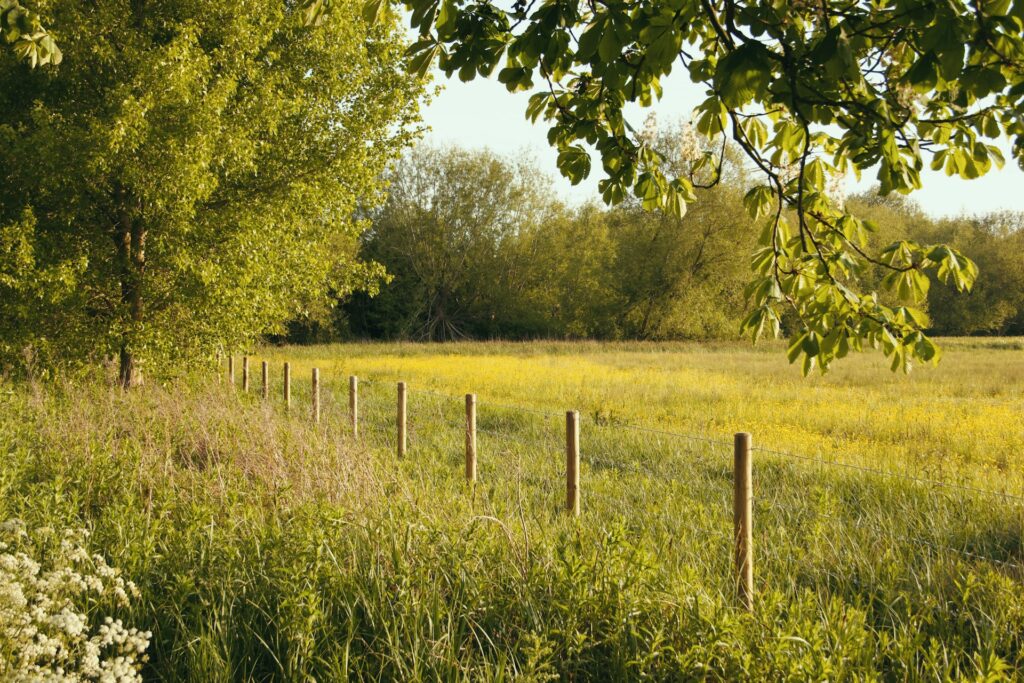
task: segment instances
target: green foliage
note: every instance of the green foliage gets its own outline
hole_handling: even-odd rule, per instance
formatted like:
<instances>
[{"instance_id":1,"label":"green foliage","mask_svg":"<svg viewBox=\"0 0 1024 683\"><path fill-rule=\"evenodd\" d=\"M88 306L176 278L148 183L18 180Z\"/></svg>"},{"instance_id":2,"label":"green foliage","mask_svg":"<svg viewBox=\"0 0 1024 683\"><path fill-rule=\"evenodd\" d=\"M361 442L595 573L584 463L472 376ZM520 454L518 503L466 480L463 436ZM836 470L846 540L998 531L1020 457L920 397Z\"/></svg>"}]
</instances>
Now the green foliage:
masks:
<instances>
[{"instance_id":1,"label":"green foliage","mask_svg":"<svg viewBox=\"0 0 1024 683\"><path fill-rule=\"evenodd\" d=\"M923 273L935 273L963 292L972 287L976 269L959 251L902 240L901 248L890 251L866 248L859 238L863 224L829 194L829 179L876 169L882 195L918 189L925 157L951 175L974 179L1003 163L996 138L1010 139L1018 162L1024 161L1024 2L1008 0L978 6L959 0L948 2L889 0L882 2L736 2L732 0L642 0L632 3L516 2L507 7L487 0L404 0L411 26L421 37L410 49L415 68L423 74L434 61L445 74L467 80L499 70L498 77L512 92L541 85L526 107L528 119L549 121L549 142L559 150L558 168L575 183L590 173L588 146L601 160L601 193L608 204L620 203L632 192L645 207L679 215L694 197L695 177L669 169L626 119L627 105L648 106L662 94L661 80L677 67L706 88L706 99L698 108L697 131L721 145L730 136L758 170L764 189L748 196L751 214L765 222L754 257L755 278L748 290L753 311L743 328L757 338L783 316L794 318L796 335L835 342L796 345L806 368L826 368L847 349L880 346L896 368L937 357L923 336L924 318L918 311L884 305L884 292L910 293L919 304L925 297ZM895 275L880 282L865 274L880 265Z\"/></svg>"},{"instance_id":2,"label":"green foliage","mask_svg":"<svg viewBox=\"0 0 1024 683\"><path fill-rule=\"evenodd\" d=\"M940 222L937 228L940 238L957 246L978 263L980 272L977 283L969 297L957 296L951 287L934 287L929 290L928 303L933 328L942 330L947 334L995 334L1024 335L1024 222L1021 215L1003 215Z\"/></svg>"},{"instance_id":3,"label":"green foliage","mask_svg":"<svg viewBox=\"0 0 1024 683\"><path fill-rule=\"evenodd\" d=\"M0 0L0 32L6 42L10 44L15 55L33 67L51 64L56 65L62 61L62 54L49 32L43 25L39 15L23 5L17 0Z\"/></svg>"},{"instance_id":4,"label":"green foliage","mask_svg":"<svg viewBox=\"0 0 1024 683\"><path fill-rule=\"evenodd\" d=\"M154 369L175 358L211 358L216 350L243 346L262 334L281 330L289 319L321 315L334 295L374 284L381 271L356 259L358 237L365 226L360 214L383 198L382 170L415 136L422 82L402 72L403 36L395 22L366 25L355 2L334 4L334 13L316 26L305 27L294 6L272 0L253 4L176 2L138 5L112 1L89 7L70 0L48 3L67 55L58 70L28 70L9 55L0 56L0 166L3 170L0 223L0 357L8 362L29 345L46 365L120 353L128 382L141 362Z\"/></svg>"},{"instance_id":5,"label":"green foliage","mask_svg":"<svg viewBox=\"0 0 1024 683\"><path fill-rule=\"evenodd\" d=\"M716 189L700 190L704 200L683 218L645 212L640 198L631 198L611 211L590 205L568 210L552 194L545 176L529 163L498 158L488 152L422 147L393 170L388 201L376 215L364 242L362 257L382 264L393 278L374 299L359 294L344 306L347 319L338 325L359 336L445 340L462 337L491 338L581 337L586 338L702 338L735 336L744 304L741 290L748 269L738 245L749 240L742 211L738 206L738 177L732 165ZM675 126L655 136L650 143L680 164L696 163L678 158L683 127Z\"/></svg>"},{"instance_id":6,"label":"green foliage","mask_svg":"<svg viewBox=\"0 0 1024 683\"><path fill-rule=\"evenodd\" d=\"M874 244L898 244L897 236L905 236L919 242L943 242L951 245L977 263L979 274L970 294L959 293L952 278L943 281L937 274L928 281L910 283L917 291L896 292L889 296L892 304L906 303L924 293L929 330L939 335L1018 335L1024 333L1024 235L1024 214L1007 212L978 216L961 216L943 219L929 219L915 202L900 196L880 198L870 192L850 197L847 203L873 227L864 239ZM880 280L893 275L877 268L872 277Z\"/></svg>"},{"instance_id":7,"label":"green foliage","mask_svg":"<svg viewBox=\"0 0 1024 683\"><path fill-rule=\"evenodd\" d=\"M392 278L377 297L356 294L332 321L329 335L289 334L293 341L347 337L435 339L480 338L710 339L734 337L742 320L749 333L791 335L792 360L807 363L804 351L846 355L855 347L838 332L805 334L796 315L762 308L747 310L743 287L750 275L745 253L756 245L746 214L772 193L764 184L743 193L747 178L735 150L729 148L718 169L719 150L694 148L691 126L677 124L661 130L650 124L644 134L670 167L694 174L705 188L695 190L701 198L683 218L645 211L638 197L611 209L588 205L568 210L552 195L542 173L530 163L456 149L423 148L393 169L391 199L376 215L363 246L363 258L383 264ZM877 250L889 264L903 264L916 257L936 264L932 271L875 266L859 276L868 287L886 289L878 300L902 319L940 336L967 334L1019 334L1024 328L1023 229L1018 214L930 219L909 199L866 192L845 200L861 220L843 222L843 229L864 248ZM972 293L958 292L956 272L944 264L960 254L982 265ZM783 296L776 279L764 277L746 289L749 296ZM920 359L936 360L939 350L927 336L913 336ZM915 257L913 244L938 242L951 244L955 250L940 246ZM908 370L914 355L893 351L898 366ZM766 250L758 259L771 260Z\"/></svg>"},{"instance_id":8,"label":"green foliage","mask_svg":"<svg viewBox=\"0 0 1024 683\"><path fill-rule=\"evenodd\" d=\"M361 295L346 309L354 329L377 336L448 340L470 334L486 335L517 319L526 330L534 314L524 304L523 295L537 273L528 253L520 247L529 234L561 219L565 209L551 202L543 177L524 162L502 159L490 153L422 146L401 161L389 176L389 193L386 203L373 215L372 226L364 238L362 257L384 265L392 279L374 300Z\"/></svg>"}]
</instances>

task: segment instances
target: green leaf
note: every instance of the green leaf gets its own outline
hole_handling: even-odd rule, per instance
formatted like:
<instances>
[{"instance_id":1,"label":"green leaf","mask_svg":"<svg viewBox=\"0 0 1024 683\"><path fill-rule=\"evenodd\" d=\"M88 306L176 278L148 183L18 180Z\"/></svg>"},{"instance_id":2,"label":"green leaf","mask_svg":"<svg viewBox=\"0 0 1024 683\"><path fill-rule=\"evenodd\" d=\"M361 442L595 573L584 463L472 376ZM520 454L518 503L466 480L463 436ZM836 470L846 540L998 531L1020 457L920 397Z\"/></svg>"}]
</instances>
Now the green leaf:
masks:
<instances>
[{"instance_id":1,"label":"green leaf","mask_svg":"<svg viewBox=\"0 0 1024 683\"><path fill-rule=\"evenodd\" d=\"M801 369L803 376L807 377L817 364L817 357L810 355L805 355L804 358Z\"/></svg>"},{"instance_id":2,"label":"green leaf","mask_svg":"<svg viewBox=\"0 0 1024 683\"><path fill-rule=\"evenodd\" d=\"M440 44L432 44L427 41L428 46L423 47L413 54L408 64L408 68L409 72L416 75L421 78L426 76L441 50ZM416 43L410 50L416 47L420 43Z\"/></svg>"},{"instance_id":3,"label":"green leaf","mask_svg":"<svg viewBox=\"0 0 1024 683\"><path fill-rule=\"evenodd\" d=\"M759 219L770 212L775 198L775 194L771 187L764 185L760 185L748 191L743 200L744 206L751 217L755 220Z\"/></svg>"},{"instance_id":4,"label":"green leaf","mask_svg":"<svg viewBox=\"0 0 1024 683\"><path fill-rule=\"evenodd\" d=\"M802 346L807 334L803 334L795 338L791 343L787 351L787 358L790 364L794 363L804 350Z\"/></svg>"},{"instance_id":5,"label":"green leaf","mask_svg":"<svg viewBox=\"0 0 1024 683\"><path fill-rule=\"evenodd\" d=\"M811 187L819 190L824 188L825 184L826 172L824 162L819 158L815 158L804 168L804 177Z\"/></svg>"},{"instance_id":6,"label":"green leaf","mask_svg":"<svg viewBox=\"0 0 1024 683\"><path fill-rule=\"evenodd\" d=\"M439 36L446 36L452 34L456 27L456 20L459 13L454 0L441 0L440 9L437 17L436 28Z\"/></svg>"},{"instance_id":7,"label":"green leaf","mask_svg":"<svg viewBox=\"0 0 1024 683\"><path fill-rule=\"evenodd\" d=\"M683 34L675 25L672 15L658 15L639 33L640 42L647 45L646 59L651 69L659 69L674 62L678 57L678 52L682 46Z\"/></svg>"},{"instance_id":8,"label":"green leaf","mask_svg":"<svg viewBox=\"0 0 1024 683\"><path fill-rule=\"evenodd\" d=\"M520 67L508 67L501 70L498 74L498 81L506 85L506 87L510 92L514 92L529 89L533 87L532 74L532 70Z\"/></svg>"},{"instance_id":9,"label":"green leaf","mask_svg":"<svg viewBox=\"0 0 1024 683\"><path fill-rule=\"evenodd\" d=\"M604 20L607 15L598 15L587 27L581 35L578 43L577 56L581 61L586 62L592 59L597 54L598 46L604 32L603 29L606 23Z\"/></svg>"},{"instance_id":10,"label":"green leaf","mask_svg":"<svg viewBox=\"0 0 1024 683\"><path fill-rule=\"evenodd\" d=\"M564 148L559 152L557 160L557 165L563 176L567 177L573 185L579 184L584 179L589 176L591 169L591 158L588 152L583 148L579 146L570 146Z\"/></svg>"},{"instance_id":11,"label":"green leaf","mask_svg":"<svg viewBox=\"0 0 1024 683\"><path fill-rule=\"evenodd\" d=\"M740 107L756 97L764 96L773 77L772 66L767 48L756 42L749 42L729 53L719 61L713 80L716 91L728 107Z\"/></svg>"},{"instance_id":12,"label":"green leaf","mask_svg":"<svg viewBox=\"0 0 1024 683\"><path fill-rule=\"evenodd\" d=\"M757 116L746 118L741 125L745 136L750 144L759 149L764 147L767 141L768 132L767 127Z\"/></svg>"},{"instance_id":13,"label":"green leaf","mask_svg":"<svg viewBox=\"0 0 1024 683\"><path fill-rule=\"evenodd\" d=\"M380 23L385 20L389 4L387 0L366 0L362 7L362 16L364 20L371 24L375 24Z\"/></svg>"},{"instance_id":14,"label":"green leaf","mask_svg":"<svg viewBox=\"0 0 1024 683\"><path fill-rule=\"evenodd\" d=\"M698 132L706 137L711 138L725 130L727 119L728 121L728 110L725 105L719 98L713 96L706 99L697 109L699 115L696 127Z\"/></svg>"},{"instance_id":15,"label":"green leaf","mask_svg":"<svg viewBox=\"0 0 1024 683\"><path fill-rule=\"evenodd\" d=\"M598 45L598 54L601 60L605 62L611 62L621 56L622 44L617 37L616 32L611 27L614 22L609 21L605 22L606 29L602 33Z\"/></svg>"},{"instance_id":16,"label":"green leaf","mask_svg":"<svg viewBox=\"0 0 1024 683\"><path fill-rule=\"evenodd\" d=\"M934 53L929 52L918 59L905 74L904 79L910 85L918 92L925 93L934 89L938 82L937 64Z\"/></svg>"},{"instance_id":17,"label":"green leaf","mask_svg":"<svg viewBox=\"0 0 1024 683\"><path fill-rule=\"evenodd\" d=\"M604 179L598 183L598 189L605 203L611 206L617 205L624 201L626 196L625 188L620 182L610 179Z\"/></svg>"}]
</instances>

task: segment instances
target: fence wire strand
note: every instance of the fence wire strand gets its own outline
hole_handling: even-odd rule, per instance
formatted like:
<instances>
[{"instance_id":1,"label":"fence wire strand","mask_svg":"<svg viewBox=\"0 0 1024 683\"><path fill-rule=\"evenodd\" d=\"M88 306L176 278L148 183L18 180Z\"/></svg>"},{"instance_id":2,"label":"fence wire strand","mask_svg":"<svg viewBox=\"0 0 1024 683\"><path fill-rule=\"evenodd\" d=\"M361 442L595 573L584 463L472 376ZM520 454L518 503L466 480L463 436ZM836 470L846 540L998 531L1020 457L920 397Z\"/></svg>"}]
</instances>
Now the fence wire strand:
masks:
<instances>
[{"instance_id":1,"label":"fence wire strand","mask_svg":"<svg viewBox=\"0 0 1024 683\"><path fill-rule=\"evenodd\" d=\"M732 543L730 486L725 493L720 483L732 476L729 458L712 459L717 449L733 449L732 440L583 415L592 432L582 435L582 463L596 470L615 470L621 475L659 474L664 493L684 494L699 514L722 515L722 523L707 527L691 522L683 527L688 538L725 539ZM541 488L541 493L552 494L565 473L564 450L564 413L487 399L478 395L476 434L490 450L514 455L514 460L497 461L500 465L480 467L491 484L501 478L521 488L524 483ZM823 519L838 527L840 532L821 539L836 551L844 543L843 530L867 531L880 542L895 547L917 545L938 553L950 553L975 561L1024 570L1024 559L1003 559L930 540L915 534L897 534L862 515L842 517L814 507L794 506L780 487L757 486L754 501L758 514L777 515L782 533L792 533L792 527ZM466 395L443 391L434 386L408 385L408 432L415 443L461 442L468 428L464 419L458 419ZM1015 508L1024 503L1024 495L934 479L913 473L889 470L757 445L751 451L791 462L794 474L802 477L811 473L796 466L796 462L914 483L930 498L929 488L1000 499ZM385 446L395 446L395 393L385 391L390 380L359 377L359 387L367 389L359 396L359 433ZM347 409L347 387L336 390L321 377L321 406L324 421L339 421L329 415ZM662 442L661 438L706 445L706 451ZM834 480L815 480L828 494L837 493ZM301 384L292 384L293 413L296 399L306 393ZM501 412L532 418L521 422L510 422ZM844 489L838 493L841 504L855 489ZM626 502L633 491L612 494ZM434 437L431 426L444 427L443 433ZM536 461L524 464L524 457L532 451ZM650 506L649 492L643 491L641 497ZM645 442L640 435L659 437ZM784 482L792 488L801 482ZM873 507L857 504L859 510Z\"/></svg>"},{"instance_id":2,"label":"fence wire strand","mask_svg":"<svg viewBox=\"0 0 1024 683\"><path fill-rule=\"evenodd\" d=\"M815 463L821 465L841 468L879 476L910 480L920 484L958 491L1003 498L1009 501L1013 501L1017 504L1024 502L1024 496L977 487L950 483L906 473L867 467L861 465L791 452L754 446L752 450L756 452Z\"/></svg>"}]
</instances>

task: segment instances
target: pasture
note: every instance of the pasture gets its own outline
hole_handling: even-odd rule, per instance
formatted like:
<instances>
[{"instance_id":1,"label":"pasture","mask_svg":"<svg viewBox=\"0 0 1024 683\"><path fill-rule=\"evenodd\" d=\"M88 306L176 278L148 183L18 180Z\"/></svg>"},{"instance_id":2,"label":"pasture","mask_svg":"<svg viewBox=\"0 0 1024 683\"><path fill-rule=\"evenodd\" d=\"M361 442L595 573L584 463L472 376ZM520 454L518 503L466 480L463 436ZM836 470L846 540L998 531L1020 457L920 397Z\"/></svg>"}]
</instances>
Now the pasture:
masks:
<instances>
[{"instance_id":1,"label":"pasture","mask_svg":"<svg viewBox=\"0 0 1024 683\"><path fill-rule=\"evenodd\" d=\"M602 425L625 423L727 441L739 430L753 433L756 445L811 457L904 472L912 475L1024 494L1024 470L1020 460L1024 445L1024 342L1017 338L945 339L945 357L938 367L924 366L907 375L888 372L886 359L870 353L852 356L825 375L801 376L798 367L787 365L781 345L732 343L620 344L580 343L459 343L443 345L375 344L268 349L258 357L270 359L272 374L280 375L280 362L291 360L298 382L307 382L310 368L320 367L327 391L343 398L349 374L381 383L406 380L414 396L419 389L449 394L456 403L462 393L477 392L484 410L488 401L555 413L573 409Z\"/></svg>"},{"instance_id":2,"label":"pasture","mask_svg":"<svg viewBox=\"0 0 1024 683\"><path fill-rule=\"evenodd\" d=\"M1024 344L1008 340L948 340L941 366L892 376L871 356L851 358L824 377L801 378L776 346L670 344L476 343L425 346L372 344L264 348L251 355L249 393L227 384L225 366L122 394L100 377L3 385L0 414L2 516L37 528L88 528L92 547L138 585L141 597L128 609L96 605L153 634L144 676L157 680L740 680L1000 680L1019 676L1024 666L1022 479ZM732 564L732 433L753 433L755 609L749 614L737 605ZM582 512L576 519L564 514L565 410L581 411ZM479 481L469 486L463 474L463 394L478 397ZM408 382L409 446L405 459L395 459L395 383ZM359 375L360 439L349 433L348 375ZM321 377L321 423L310 421L309 375L315 366ZM281 363L292 364L292 405L286 411L281 398ZM260 360L270 368L269 400L261 399Z\"/></svg>"}]
</instances>

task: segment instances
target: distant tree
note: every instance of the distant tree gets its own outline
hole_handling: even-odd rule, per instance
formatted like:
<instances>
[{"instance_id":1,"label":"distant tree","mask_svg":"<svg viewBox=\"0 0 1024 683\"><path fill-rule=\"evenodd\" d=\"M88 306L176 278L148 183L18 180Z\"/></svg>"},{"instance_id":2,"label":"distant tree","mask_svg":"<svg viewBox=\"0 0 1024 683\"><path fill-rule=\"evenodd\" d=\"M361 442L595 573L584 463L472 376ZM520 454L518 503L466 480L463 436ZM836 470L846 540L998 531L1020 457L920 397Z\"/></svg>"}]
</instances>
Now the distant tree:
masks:
<instances>
[{"instance_id":1,"label":"distant tree","mask_svg":"<svg viewBox=\"0 0 1024 683\"><path fill-rule=\"evenodd\" d=\"M383 264L394 279L372 303L361 299L351 309L356 331L390 337L398 336L426 340L446 340L497 332L496 319L526 282L526 264L512 244L524 232L546 218L552 200L543 178L525 163L503 159L487 151L473 152L451 147L421 146L401 161L389 176L389 195L365 237L364 257Z\"/></svg>"},{"instance_id":2,"label":"distant tree","mask_svg":"<svg viewBox=\"0 0 1024 683\"><path fill-rule=\"evenodd\" d=\"M433 64L464 81L493 74L512 91L535 90L525 110L528 118L549 122L548 141L558 150L558 169L575 183L590 175L595 153L601 164L600 190L609 204L621 203L631 192L647 207L681 215L701 181L665 168L662 158L628 121L628 106L648 106L661 97L664 77L681 69L706 97L698 108L697 131L720 146L730 137L756 168L745 203L756 223L755 271L749 291L753 306L743 328L754 337L778 330L785 309L798 321L788 355L807 372L868 344L880 346L895 369L909 369L914 360L937 361L938 349L924 333L928 321L917 306L888 306L860 278L878 267L889 271L880 284L886 290L923 303L929 272L963 291L971 287L976 266L952 247L899 239L877 250L869 248L865 224L828 193L830 180L847 173L877 172L882 194L920 188L924 163L963 178L977 178L1004 161L995 139L1010 139L1016 160L1024 165L1024 3L1019 0L968 1L906 0L857 1L649 0L622 2L447 0L405 0L408 21L420 37L411 49L410 66L425 73ZM365 9L368 17L386 17L387 0L368 0ZM310 0L312 12L329 6L329 0ZM715 168L720 155L708 154L705 166Z\"/></svg>"},{"instance_id":3,"label":"distant tree","mask_svg":"<svg viewBox=\"0 0 1024 683\"><path fill-rule=\"evenodd\" d=\"M936 236L955 245L978 263L980 272L976 285L969 294L959 293L946 286L933 286L928 293L928 308L933 328L943 334L956 335L998 334L1003 335L1024 335L1024 213L1001 212L981 216L961 217L939 221L935 229Z\"/></svg>"},{"instance_id":4,"label":"distant tree","mask_svg":"<svg viewBox=\"0 0 1024 683\"><path fill-rule=\"evenodd\" d=\"M645 211L639 202L629 201L611 210L590 203L573 209L562 205L550 191L550 182L531 163L451 147L418 149L391 172L391 194L364 238L363 258L381 263L393 279L376 298L357 295L345 307L349 329L359 335L441 340L463 337L663 338L736 336L742 317L749 264L740 248L751 241L742 202L742 166L729 162L712 188L696 190L707 196L684 218ZM673 164L688 165L701 151L688 127L674 126L650 133Z\"/></svg>"},{"instance_id":5,"label":"distant tree","mask_svg":"<svg viewBox=\"0 0 1024 683\"><path fill-rule=\"evenodd\" d=\"M363 222L355 217L382 199L384 167L415 137L422 80L405 74L403 33L393 21L366 25L355 2L337 2L333 15L310 27L295 4L275 0L241 3L230 0L153 2L53 0L45 4L66 53L60 69L30 70L11 52L0 53L0 355L8 361L29 346L46 362L74 361L111 353L119 357L121 379L125 386L140 381L139 367L177 357L211 356L215 350L237 348L261 334L282 331L287 320L320 312L332 296L373 282L380 272L355 258Z\"/></svg>"},{"instance_id":6,"label":"distant tree","mask_svg":"<svg viewBox=\"0 0 1024 683\"><path fill-rule=\"evenodd\" d=\"M909 236L918 241L939 241L951 244L978 264L980 273L970 293L962 292L941 282L932 281L926 289L927 328L935 335L1017 334L1024 331L1024 213L1000 212L985 215L965 216L937 219L928 216L914 200L896 195L882 198L873 190L850 196L847 203L872 226L870 240L876 244L888 243L898 236ZM908 303L912 297L893 292L885 296L892 306ZM886 274L883 269L876 269L873 277L879 282Z\"/></svg>"},{"instance_id":7,"label":"distant tree","mask_svg":"<svg viewBox=\"0 0 1024 683\"><path fill-rule=\"evenodd\" d=\"M750 274L748 253L756 241L749 231L749 220L742 207L744 172L735 147L715 151L725 155L713 179L705 169L702 189L696 189L700 199L684 217L644 210L640 198L631 198L608 213L616 254L614 271L607 276L618 296L616 325L624 336L635 338L705 338L737 335L745 304L744 286ZM643 139L661 154L666 170L698 178L706 149L689 124L657 128L651 116Z\"/></svg>"},{"instance_id":8,"label":"distant tree","mask_svg":"<svg viewBox=\"0 0 1024 683\"><path fill-rule=\"evenodd\" d=\"M612 234L606 211L600 205L586 204L574 210L563 209L553 212L548 219L525 232L517 245L528 265L529 281L518 309L531 323L520 336L538 336L560 338L615 338L621 333L616 325L618 302L615 283L616 235Z\"/></svg>"}]
</instances>

